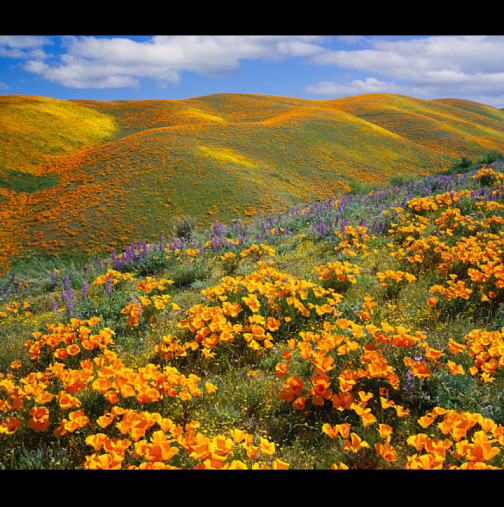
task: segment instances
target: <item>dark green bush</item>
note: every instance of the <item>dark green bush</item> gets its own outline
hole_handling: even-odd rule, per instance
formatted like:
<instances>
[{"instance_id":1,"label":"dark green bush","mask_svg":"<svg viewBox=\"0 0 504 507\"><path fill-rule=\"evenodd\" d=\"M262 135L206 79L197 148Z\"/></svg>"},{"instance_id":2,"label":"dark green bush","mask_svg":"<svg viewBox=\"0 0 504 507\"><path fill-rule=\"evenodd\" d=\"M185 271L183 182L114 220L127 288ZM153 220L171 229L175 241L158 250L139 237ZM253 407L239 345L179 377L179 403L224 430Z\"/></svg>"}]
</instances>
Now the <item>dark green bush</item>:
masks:
<instances>
[{"instance_id":1,"label":"dark green bush","mask_svg":"<svg viewBox=\"0 0 504 507\"><path fill-rule=\"evenodd\" d=\"M194 231L196 227L196 221L191 218L182 218L176 222L174 226L174 230L176 237L188 239L191 238Z\"/></svg>"}]
</instances>

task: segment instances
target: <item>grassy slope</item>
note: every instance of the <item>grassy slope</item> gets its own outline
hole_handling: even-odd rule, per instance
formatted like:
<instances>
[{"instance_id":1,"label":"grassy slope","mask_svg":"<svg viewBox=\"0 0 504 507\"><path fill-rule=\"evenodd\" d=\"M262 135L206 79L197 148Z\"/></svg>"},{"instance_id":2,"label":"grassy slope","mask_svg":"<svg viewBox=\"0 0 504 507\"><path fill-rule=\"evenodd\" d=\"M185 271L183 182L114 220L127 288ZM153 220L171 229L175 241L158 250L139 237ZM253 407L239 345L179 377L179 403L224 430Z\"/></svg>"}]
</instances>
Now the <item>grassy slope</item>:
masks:
<instances>
[{"instance_id":1,"label":"grassy slope","mask_svg":"<svg viewBox=\"0 0 504 507\"><path fill-rule=\"evenodd\" d=\"M339 194L354 180L382 184L399 173L427 174L445 169L462 156L475 156L500 147L504 133L504 112L478 104L453 100L428 101L393 95L372 95L325 101L319 101L267 96L221 94L176 101L67 102L39 99L18 98L17 118L38 117L47 104L60 112L58 128L66 133L56 136L53 127L49 141L52 153L76 146L77 138L86 147L36 167L36 178L46 178L31 184L30 193L20 193L18 185L4 179L2 211L5 225L0 241L4 259L21 252L87 254L139 238L156 239L183 216L196 216L201 226L268 211ZM47 114L44 121L20 122L24 131L33 132L27 140L35 140L47 125ZM30 150L43 156L46 152L33 141ZM20 149L8 161L14 167ZM16 140L26 139L18 133Z\"/></svg>"},{"instance_id":2,"label":"grassy slope","mask_svg":"<svg viewBox=\"0 0 504 507\"><path fill-rule=\"evenodd\" d=\"M9 95L3 95L0 100L0 176L10 170L21 171L33 174L37 174L37 168L44 157L69 154L74 151L76 147L100 142L114 134L118 130L112 117L72 102L44 97Z\"/></svg>"}]
</instances>

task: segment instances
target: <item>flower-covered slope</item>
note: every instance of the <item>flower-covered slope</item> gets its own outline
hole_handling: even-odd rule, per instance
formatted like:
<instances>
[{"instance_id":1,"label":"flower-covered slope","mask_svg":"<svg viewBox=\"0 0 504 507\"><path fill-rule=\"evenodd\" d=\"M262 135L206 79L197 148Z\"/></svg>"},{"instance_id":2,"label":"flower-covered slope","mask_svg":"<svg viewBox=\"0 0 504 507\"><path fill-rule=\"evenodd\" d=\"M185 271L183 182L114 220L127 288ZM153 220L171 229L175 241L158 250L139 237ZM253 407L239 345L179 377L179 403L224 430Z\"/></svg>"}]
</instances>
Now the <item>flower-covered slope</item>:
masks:
<instances>
[{"instance_id":1,"label":"flower-covered slope","mask_svg":"<svg viewBox=\"0 0 504 507\"><path fill-rule=\"evenodd\" d=\"M4 264L17 257L42 254L75 256L105 252L143 238L153 239L172 232L177 221L184 217L194 218L203 229L216 221L224 222L341 195L355 185L384 185L400 173L426 175L442 171L464 156L474 158L492 150L499 150L504 136L504 114L497 109L465 101L429 101L394 95L380 94L324 101L244 94L221 94L182 100L94 102L8 96L0 104L0 151L2 158L0 181L0 258Z\"/></svg>"},{"instance_id":2,"label":"flower-covered slope","mask_svg":"<svg viewBox=\"0 0 504 507\"><path fill-rule=\"evenodd\" d=\"M139 469L503 469L504 434L504 264L504 211L502 162L498 162L296 207L257 219L250 224L216 224L204 234L190 229L184 237L162 237L155 243L137 242L90 261L81 269L62 261L36 276L36 268L5 277L1 284L0 465L4 468Z\"/></svg>"}]
</instances>

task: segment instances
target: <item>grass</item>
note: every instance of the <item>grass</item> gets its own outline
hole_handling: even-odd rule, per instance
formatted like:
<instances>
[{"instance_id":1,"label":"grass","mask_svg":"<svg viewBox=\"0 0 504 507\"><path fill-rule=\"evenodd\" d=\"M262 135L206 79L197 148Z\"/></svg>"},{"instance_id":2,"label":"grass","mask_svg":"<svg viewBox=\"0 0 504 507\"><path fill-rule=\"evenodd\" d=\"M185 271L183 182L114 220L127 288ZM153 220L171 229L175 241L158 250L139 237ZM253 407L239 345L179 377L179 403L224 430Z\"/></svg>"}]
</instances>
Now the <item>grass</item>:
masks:
<instances>
[{"instance_id":1,"label":"grass","mask_svg":"<svg viewBox=\"0 0 504 507\"><path fill-rule=\"evenodd\" d=\"M391 183L258 216L249 221L217 222L209 229L196 228L190 219L180 221L177 235L116 246L113 253L88 257L84 264L70 258L30 257L19 261L0 281L0 467L6 469L159 468L201 469L249 468L330 469L503 468L504 414L502 359L504 352L503 193L504 172L500 158L492 154L485 161L463 162L463 171L414 178L398 177Z\"/></svg>"},{"instance_id":2,"label":"grass","mask_svg":"<svg viewBox=\"0 0 504 507\"><path fill-rule=\"evenodd\" d=\"M14 191L17 193L31 193L46 188L50 188L58 183L59 177L55 175L47 175L39 176L24 172L19 171L9 170L2 176L0 176L0 187Z\"/></svg>"}]
</instances>

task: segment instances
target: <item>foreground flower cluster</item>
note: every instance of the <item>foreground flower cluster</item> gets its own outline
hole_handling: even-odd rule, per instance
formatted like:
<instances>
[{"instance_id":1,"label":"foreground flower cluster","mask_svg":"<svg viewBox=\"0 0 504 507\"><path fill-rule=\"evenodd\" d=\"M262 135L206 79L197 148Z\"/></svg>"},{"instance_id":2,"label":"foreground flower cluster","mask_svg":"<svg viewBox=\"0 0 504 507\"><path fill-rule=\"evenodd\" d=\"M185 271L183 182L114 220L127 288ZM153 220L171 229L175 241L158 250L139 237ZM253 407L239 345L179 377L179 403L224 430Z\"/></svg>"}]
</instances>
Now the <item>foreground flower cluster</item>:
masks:
<instances>
[{"instance_id":1,"label":"foreground flower cluster","mask_svg":"<svg viewBox=\"0 0 504 507\"><path fill-rule=\"evenodd\" d=\"M34 333L33 338L26 342L32 360L38 364L38 370L25 376L16 376L15 371L22 366L18 363L11 365L12 371L2 375L0 382L3 396L1 408L3 414L0 432L4 437L31 431L59 441L66 437L71 443L76 433L93 452L84 456L83 468L98 469L138 468L143 469L179 468L184 464L193 468L285 468L289 465L279 460L270 461L269 465L259 459L274 455L275 445L264 437L256 438L252 435L237 429L230 435L217 435L208 437L198 431L199 423L193 420L182 426L146 407L172 400L183 402L214 392L216 387L192 374L185 376L174 367L151 364L137 369L126 367L116 353L111 350L113 331L107 327L95 332L101 319L93 318L85 321L73 319L69 325L48 326L47 333ZM104 407L109 406L98 416L83 409L89 395L105 401ZM172 463L177 454L178 464Z\"/></svg>"},{"instance_id":2,"label":"foreground flower cluster","mask_svg":"<svg viewBox=\"0 0 504 507\"><path fill-rule=\"evenodd\" d=\"M265 241L245 245L228 237L225 250L209 260L223 276L197 292L199 300L186 306L169 274L138 276L133 272L107 267L87 285L81 301L90 301L89 288L98 314L80 319L78 303L57 314L59 318L27 336L24 344L29 361L15 360L0 376L0 442L5 450L21 446L71 449L72 467L92 469L290 469L289 451L278 437L280 423L271 424L271 436L257 429L259 425L233 413L233 425L213 427L211 412L216 407L229 404L233 395L223 379L223 365L236 369L236 375L267 382L272 421L283 420L287 436L299 428L315 432L317 445L326 453L322 467L336 469L371 468L426 469L491 469L504 467L504 426L498 417L462 408L445 393L458 385L469 397L499 395L504 377L504 328L496 318L504 301L504 252L502 174L486 167L473 175L483 191L460 190L413 198L384 211L387 227L379 239L366 226L343 223L327 240L332 255L308 271L312 278L295 276L282 267L286 258ZM0 324L23 324L37 311L30 302L11 301L0 311ZM138 364L122 352L126 338L139 340L148 335L157 339ZM201 259L199 250L167 250L167 258L176 255L180 266L195 266ZM445 336L433 324L453 320L468 315L477 326L452 328ZM405 320L409 300L416 304L414 317ZM298 247L310 248L305 234L297 235Z\"/></svg>"}]
</instances>

